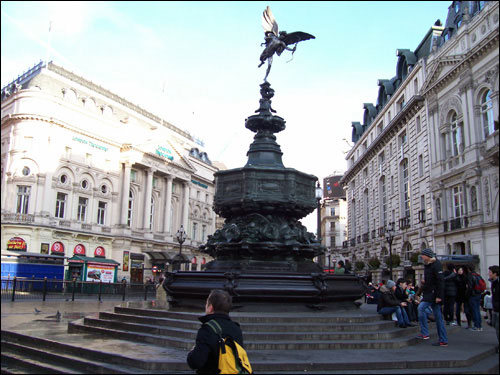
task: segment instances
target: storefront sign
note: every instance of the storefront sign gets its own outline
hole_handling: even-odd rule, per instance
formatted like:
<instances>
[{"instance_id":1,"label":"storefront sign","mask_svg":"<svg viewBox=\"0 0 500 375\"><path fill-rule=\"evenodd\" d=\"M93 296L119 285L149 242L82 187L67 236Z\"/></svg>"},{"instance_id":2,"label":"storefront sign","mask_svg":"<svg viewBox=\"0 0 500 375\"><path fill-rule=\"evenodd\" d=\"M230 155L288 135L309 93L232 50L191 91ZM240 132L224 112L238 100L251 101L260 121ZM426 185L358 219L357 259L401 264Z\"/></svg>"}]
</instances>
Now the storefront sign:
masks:
<instances>
[{"instance_id":1,"label":"storefront sign","mask_svg":"<svg viewBox=\"0 0 500 375\"><path fill-rule=\"evenodd\" d=\"M75 136L75 137L72 138L72 140L80 143L88 145L90 147L96 148L106 152L108 149L107 147L97 144L89 140L83 139Z\"/></svg>"},{"instance_id":2,"label":"storefront sign","mask_svg":"<svg viewBox=\"0 0 500 375\"><path fill-rule=\"evenodd\" d=\"M208 185L202 183L196 180L192 179L191 181L192 183L202 187L206 189L208 188Z\"/></svg>"},{"instance_id":3,"label":"storefront sign","mask_svg":"<svg viewBox=\"0 0 500 375\"><path fill-rule=\"evenodd\" d=\"M162 157L166 158L170 160L173 160L173 158L171 150L161 146L157 146L156 153L158 155Z\"/></svg>"},{"instance_id":4,"label":"storefront sign","mask_svg":"<svg viewBox=\"0 0 500 375\"><path fill-rule=\"evenodd\" d=\"M48 243L41 243L40 253L43 254L48 254L49 252L49 248L50 244Z\"/></svg>"},{"instance_id":5,"label":"storefront sign","mask_svg":"<svg viewBox=\"0 0 500 375\"><path fill-rule=\"evenodd\" d=\"M27 245L24 239L20 237L12 237L7 243L7 250L26 251L27 251Z\"/></svg>"},{"instance_id":6,"label":"storefront sign","mask_svg":"<svg viewBox=\"0 0 500 375\"><path fill-rule=\"evenodd\" d=\"M51 248L51 253L64 254L64 247L63 243L59 242L54 242Z\"/></svg>"},{"instance_id":7,"label":"storefront sign","mask_svg":"<svg viewBox=\"0 0 500 375\"><path fill-rule=\"evenodd\" d=\"M96 248L94 254L95 257L105 257L105 249L101 246L100 246Z\"/></svg>"},{"instance_id":8,"label":"storefront sign","mask_svg":"<svg viewBox=\"0 0 500 375\"><path fill-rule=\"evenodd\" d=\"M124 271L128 271L129 269L129 251L124 251L123 254L123 263L122 270Z\"/></svg>"},{"instance_id":9,"label":"storefront sign","mask_svg":"<svg viewBox=\"0 0 500 375\"><path fill-rule=\"evenodd\" d=\"M114 282L115 271L115 267L107 265L94 264L88 263L87 268L86 281L97 281L97 282L101 281L106 283L110 283Z\"/></svg>"},{"instance_id":10,"label":"storefront sign","mask_svg":"<svg viewBox=\"0 0 500 375\"><path fill-rule=\"evenodd\" d=\"M74 250L74 254L77 255L81 255L85 256L86 252L85 246L83 244L79 244L75 246Z\"/></svg>"}]
</instances>

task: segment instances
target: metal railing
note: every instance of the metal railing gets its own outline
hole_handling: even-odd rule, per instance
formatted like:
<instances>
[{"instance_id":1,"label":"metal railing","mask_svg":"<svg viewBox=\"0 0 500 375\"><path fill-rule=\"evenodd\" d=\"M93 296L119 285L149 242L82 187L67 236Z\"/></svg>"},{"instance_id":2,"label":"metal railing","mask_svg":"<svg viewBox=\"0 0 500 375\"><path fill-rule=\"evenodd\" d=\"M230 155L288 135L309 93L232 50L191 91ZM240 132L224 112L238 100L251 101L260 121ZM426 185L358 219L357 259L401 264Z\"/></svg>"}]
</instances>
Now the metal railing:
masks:
<instances>
[{"instance_id":1,"label":"metal railing","mask_svg":"<svg viewBox=\"0 0 500 375\"><path fill-rule=\"evenodd\" d=\"M29 300L45 300L49 299L53 300L62 299L67 301L95 299L101 301L104 299L111 300L135 300L142 299L147 300L156 298L156 284L128 283L108 283L100 281L94 282L89 281L49 279L47 278L40 279L19 277L9 278L1 277L1 301Z\"/></svg>"}]
</instances>

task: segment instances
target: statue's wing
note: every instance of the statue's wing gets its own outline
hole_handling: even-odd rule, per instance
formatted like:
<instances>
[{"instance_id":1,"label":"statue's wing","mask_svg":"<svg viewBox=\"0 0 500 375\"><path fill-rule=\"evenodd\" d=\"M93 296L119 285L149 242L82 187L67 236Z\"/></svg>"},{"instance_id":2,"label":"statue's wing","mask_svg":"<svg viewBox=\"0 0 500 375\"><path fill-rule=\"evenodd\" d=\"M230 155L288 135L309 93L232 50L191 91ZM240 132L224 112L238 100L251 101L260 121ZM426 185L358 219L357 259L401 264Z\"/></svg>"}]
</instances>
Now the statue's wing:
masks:
<instances>
[{"instance_id":1,"label":"statue's wing","mask_svg":"<svg viewBox=\"0 0 500 375\"><path fill-rule=\"evenodd\" d=\"M286 35L283 41L287 45L294 44L303 41L311 39L315 39L315 36L312 35L304 32L293 32Z\"/></svg>"},{"instance_id":2,"label":"statue's wing","mask_svg":"<svg viewBox=\"0 0 500 375\"><path fill-rule=\"evenodd\" d=\"M266 33L267 32L271 32L278 36L278 25L273 15L269 6L268 5L266 9L263 13L262 21L262 25Z\"/></svg>"}]
</instances>

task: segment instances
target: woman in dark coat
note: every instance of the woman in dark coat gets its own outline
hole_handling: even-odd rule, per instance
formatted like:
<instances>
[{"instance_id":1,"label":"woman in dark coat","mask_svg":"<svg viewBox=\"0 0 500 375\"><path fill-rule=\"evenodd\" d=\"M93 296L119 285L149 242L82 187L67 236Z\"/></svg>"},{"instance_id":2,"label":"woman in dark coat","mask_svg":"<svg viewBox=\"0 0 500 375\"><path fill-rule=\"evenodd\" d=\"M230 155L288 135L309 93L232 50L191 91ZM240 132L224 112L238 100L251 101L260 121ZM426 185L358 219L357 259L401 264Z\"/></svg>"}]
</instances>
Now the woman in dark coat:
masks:
<instances>
[{"instance_id":1,"label":"woman in dark coat","mask_svg":"<svg viewBox=\"0 0 500 375\"><path fill-rule=\"evenodd\" d=\"M447 264L447 269L444 273L445 285L445 290L444 313L444 318L446 322L446 325L457 325L453 321L455 316L454 311L456 297L457 293L457 289L456 280L457 274L455 271L455 266L451 263Z\"/></svg>"},{"instance_id":2,"label":"woman in dark coat","mask_svg":"<svg viewBox=\"0 0 500 375\"><path fill-rule=\"evenodd\" d=\"M462 304L464 307L464 312L467 318L468 328L472 326L471 324L472 318L469 307L468 300L468 293L467 295L468 284L467 279L468 269L466 266L462 266L457 269L457 275L455 281L457 289L456 300L456 323L461 327L461 310Z\"/></svg>"}]
</instances>

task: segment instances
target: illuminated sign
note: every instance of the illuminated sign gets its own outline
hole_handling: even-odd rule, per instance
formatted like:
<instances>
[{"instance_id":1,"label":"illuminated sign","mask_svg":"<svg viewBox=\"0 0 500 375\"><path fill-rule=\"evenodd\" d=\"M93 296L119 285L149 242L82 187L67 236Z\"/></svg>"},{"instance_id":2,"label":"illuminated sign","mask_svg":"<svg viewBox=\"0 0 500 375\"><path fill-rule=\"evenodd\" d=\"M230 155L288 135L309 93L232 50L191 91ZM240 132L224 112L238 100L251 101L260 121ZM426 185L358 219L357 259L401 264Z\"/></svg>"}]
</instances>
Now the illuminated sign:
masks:
<instances>
[{"instance_id":1,"label":"illuminated sign","mask_svg":"<svg viewBox=\"0 0 500 375\"><path fill-rule=\"evenodd\" d=\"M105 249L101 246L100 246L96 248L94 254L95 257L105 257Z\"/></svg>"},{"instance_id":2,"label":"illuminated sign","mask_svg":"<svg viewBox=\"0 0 500 375\"><path fill-rule=\"evenodd\" d=\"M124 251L123 254L123 263L122 270L124 271L128 271L129 269L129 259L130 259L129 255L129 251Z\"/></svg>"},{"instance_id":3,"label":"illuminated sign","mask_svg":"<svg viewBox=\"0 0 500 375\"><path fill-rule=\"evenodd\" d=\"M87 268L86 281L101 281L106 283L110 283L114 282L115 270L115 266L104 265L92 264L88 263Z\"/></svg>"},{"instance_id":4,"label":"illuminated sign","mask_svg":"<svg viewBox=\"0 0 500 375\"><path fill-rule=\"evenodd\" d=\"M7 250L26 251L27 251L27 245L25 241L25 240L20 237L12 237L7 243Z\"/></svg>"},{"instance_id":5,"label":"illuminated sign","mask_svg":"<svg viewBox=\"0 0 500 375\"><path fill-rule=\"evenodd\" d=\"M51 252L54 253L60 253L64 254L64 247L63 243L59 242L54 242L51 248Z\"/></svg>"},{"instance_id":6,"label":"illuminated sign","mask_svg":"<svg viewBox=\"0 0 500 375\"><path fill-rule=\"evenodd\" d=\"M161 146L157 146L157 148L155 152L157 155L167 159L172 160L174 159L172 154L171 150Z\"/></svg>"},{"instance_id":7,"label":"illuminated sign","mask_svg":"<svg viewBox=\"0 0 500 375\"><path fill-rule=\"evenodd\" d=\"M74 250L74 254L77 255L84 255L85 257L86 250L84 245L80 244L79 244L75 246Z\"/></svg>"}]
</instances>

